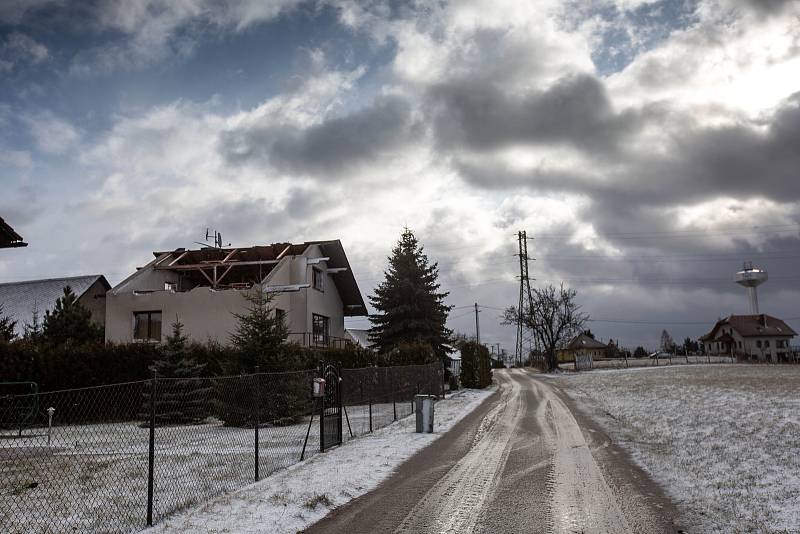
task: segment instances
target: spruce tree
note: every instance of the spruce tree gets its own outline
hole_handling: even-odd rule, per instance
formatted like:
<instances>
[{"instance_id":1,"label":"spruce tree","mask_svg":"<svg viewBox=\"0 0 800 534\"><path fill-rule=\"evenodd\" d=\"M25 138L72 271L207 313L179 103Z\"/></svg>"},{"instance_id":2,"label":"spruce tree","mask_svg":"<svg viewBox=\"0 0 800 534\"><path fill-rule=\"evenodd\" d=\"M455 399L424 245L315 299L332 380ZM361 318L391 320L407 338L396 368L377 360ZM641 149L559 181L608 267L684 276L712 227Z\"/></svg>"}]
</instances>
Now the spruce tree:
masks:
<instances>
[{"instance_id":1,"label":"spruce tree","mask_svg":"<svg viewBox=\"0 0 800 534\"><path fill-rule=\"evenodd\" d=\"M24 339L33 343L37 343L41 342L43 335L41 322L39 319L39 315L38 308L35 307L33 311L31 323L25 324L24 328L23 339Z\"/></svg>"},{"instance_id":2,"label":"spruce tree","mask_svg":"<svg viewBox=\"0 0 800 534\"><path fill-rule=\"evenodd\" d=\"M414 234L407 227L403 232L399 241L392 251L384 281L379 285L370 301L378 313L369 317L373 325L370 331L370 339L381 353L387 353L404 343L423 343L429 345L437 357L444 359L447 354L445 346L453 334L446 326L447 315L451 307L443 304L448 292L439 292L437 263L430 264Z\"/></svg>"},{"instance_id":3,"label":"spruce tree","mask_svg":"<svg viewBox=\"0 0 800 534\"><path fill-rule=\"evenodd\" d=\"M157 375L156 424L185 424L198 423L208 415L209 399L212 389L209 383L198 379L203 373L206 364L200 364L190 357L187 337L183 333L183 325L176 316L176 320L172 325L172 334L166 338L166 342L160 349L160 358L149 368ZM150 408L150 386L145 392L145 407Z\"/></svg>"},{"instance_id":4,"label":"spruce tree","mask_svg":"<svg viewBox=\"0 0 800 534\"><path fill-rule=\"evenodd\" d=\"M63 295L59 297L52 312L46 311L43 323L42 334L47 341L57 344L64 343L69 340L80 343L101 341L103 336L101 327L92 322L90 312L78 300L70 286L66 286L63 291Z\"/></svg>"},{"instance_id":5,"label":"spruce tree","mask_svg":"<svg viewBox=\"0 0 800 534\"><path fill-rule=\"evenodd\" d=\"M8 316L4 314L2 304L0 304L0 342L9 342L13 340L16 336L15 328L17 321L13 320Z\"/></svg>"},{"instance_id":6,"label":"spruce tree","mask_svg":"<svg viewBox=\"0 0 800 534\"><path fill-rule=\"evenodd\" d=\"M238 321L237 329L231 336L231 342L235 350L237 362L227 372L238 373L253 373L258 366L261 372L286 370L292 367L292 362L287 362L284 357L286 340L288 335L287 327L281 318L277 316L271 305L274 295L268 292L257 282L245 296L249 304L247 312L243 314L234 314Z\"/></svg>"}]
</instances>

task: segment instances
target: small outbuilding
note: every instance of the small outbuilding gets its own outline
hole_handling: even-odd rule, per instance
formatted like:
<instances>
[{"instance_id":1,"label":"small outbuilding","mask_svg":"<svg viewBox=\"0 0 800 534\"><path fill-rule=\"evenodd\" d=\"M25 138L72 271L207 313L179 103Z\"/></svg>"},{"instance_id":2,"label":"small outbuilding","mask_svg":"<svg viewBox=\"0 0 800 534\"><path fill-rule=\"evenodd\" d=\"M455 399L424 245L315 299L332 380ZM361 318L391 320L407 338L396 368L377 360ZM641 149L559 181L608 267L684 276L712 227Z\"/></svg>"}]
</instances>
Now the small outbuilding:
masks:
<instances>
[{"instance_id":1,"label":"small outbuilding","mask_svg":"<svg viewBox=\"0 0 800 534\"><path fill-rule=\"evenodd\" d=\"M92 321L101 326L105 325L106 303L105 296L110 287L109 283L103 275L96 274L81 276L25 281L0 284L0 303L3 315L16 322L15 333L20 337L24 332L25 326L32 324L34 313L38 314L38 320L42 322L45 312L53 310L57 301L64 293L64 288L69 287L76 296L78 302L91 312Z\"/></svg>"}]
</instances>

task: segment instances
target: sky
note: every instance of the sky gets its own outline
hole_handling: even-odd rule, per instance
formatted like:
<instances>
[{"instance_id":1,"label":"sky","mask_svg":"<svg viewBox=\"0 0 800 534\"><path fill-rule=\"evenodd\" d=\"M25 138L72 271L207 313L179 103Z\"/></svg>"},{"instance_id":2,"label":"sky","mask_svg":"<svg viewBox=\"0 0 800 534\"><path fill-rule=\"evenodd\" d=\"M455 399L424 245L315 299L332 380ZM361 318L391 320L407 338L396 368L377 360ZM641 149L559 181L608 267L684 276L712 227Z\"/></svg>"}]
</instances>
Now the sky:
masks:
<instances>
[{"instance_id":1,"label":"sky","mask_svg":"<svg viewBox=\"0 0 800 534\"><path fill-rule=\"evenodd\" d=\"M760 311L783 317L800 332L800 68L800 2L773 0L556 0L363 1L89 0L6 0L0 4L0 215L25 237L28 248L0 250L0 282L95 273L105 274L113 285L150 260L153 251L195 246L209 228L220 231L226 244L241 245L341 238L364 297L380 282L392 247L406 226L413 230L438 268L452 310L449 327L474 335L473 303L480 303L481 340L513 351L515 328L500 324L499 314L518 299L517 231L526 230L534 286L563 283L573 288L597 338L656 348L663 328L677 339L705 334L719 317L749 312L745 290L732 282L745 260L768 270L771 279L759 289ZM351 327L368 327L366 318L347 320Z\"/></svg>"}]
</instances>

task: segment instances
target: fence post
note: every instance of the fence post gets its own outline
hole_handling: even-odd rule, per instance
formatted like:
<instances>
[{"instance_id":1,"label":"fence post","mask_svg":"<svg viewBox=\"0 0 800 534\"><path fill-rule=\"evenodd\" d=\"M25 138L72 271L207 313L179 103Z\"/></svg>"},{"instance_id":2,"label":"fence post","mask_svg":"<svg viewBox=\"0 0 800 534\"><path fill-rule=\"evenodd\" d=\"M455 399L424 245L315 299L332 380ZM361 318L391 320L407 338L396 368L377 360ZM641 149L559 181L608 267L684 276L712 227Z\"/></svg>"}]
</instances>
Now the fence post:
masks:
<instances>
[{"instance_id":1,"label":"fence post","mask_svg":"<svg viewBox=\"0 0 800 534\"><path fill-rule=\"evenodd\" d=\"M154 486L154 457L155 435L156 404L157 386L157 371L154 370L151 382L150 401L150 416L149 439L148 466L148 484L147 507L147 515L146 520L147 526L153 526L153 508Z\"/></svg>"},{"instance_id":2,"label":"fence post","mask_svg":"<svg viewBox=\"0 0 800 534\"><path fill-rule=\"evenodd\" d=\"M396 398L395 391L395 386L396 386L393 374L392 372L391 379L391 393L393 408L393 418L395 422L397 419Z\"/></svg>"},{"instance_id":3,"label":"fence post","mask_svg":"<svg viewBox=\"0 0 800 534\"><path fill-rule=\"evenodd\" d=\"M260 416L261 400L259 383L260 381L259 366L256 366L255 385L255 410L254 451L255 455L254 462L255 473L254 474L256 483L259 480L259 434Z\"/></svg>"},{"instance_id":4,"label":"fence post","mask_svg":"<svg viewBox=\"0 0 800 534\"><path fill-rule=\"evenodd\" d=\"M373 429L373 425L372 404L372 399L371 390L368 398L369 414L369 432L372 433ZM362 399L363 397L363 381L362 383Z\"/></svg>"},{"instance_id":5,"label":"fence post","mask_svg":"<svg viewBox=\"0 0 800 534\"><path fill-rule=\"evenodd\" d=\"M325 414L325 395L322 395L319 400L320 402L320 452L325 452L325 428L324 424ZM320 375L323 379L325 375L325 367L324 363L321 363L320 370ZM327 388L331 386L326 383L325 386L326 392L327 394Z\"/></svg>"}]
</instances>

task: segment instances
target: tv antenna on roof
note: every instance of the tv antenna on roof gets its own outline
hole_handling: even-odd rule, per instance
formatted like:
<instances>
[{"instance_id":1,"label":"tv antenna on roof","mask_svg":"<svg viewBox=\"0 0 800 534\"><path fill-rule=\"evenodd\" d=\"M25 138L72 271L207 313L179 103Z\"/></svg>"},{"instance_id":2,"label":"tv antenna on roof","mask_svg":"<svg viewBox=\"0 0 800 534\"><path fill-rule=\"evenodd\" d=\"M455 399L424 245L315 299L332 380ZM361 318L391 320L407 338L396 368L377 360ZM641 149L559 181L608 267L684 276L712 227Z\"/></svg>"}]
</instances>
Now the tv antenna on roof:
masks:
<instances>
[{"instance_id":1,"label":"tv antenna on roof","mask_svg":"<svg viewBox=\"0 0 800 534\"><path fill-rule=\"evenodd\" d=\"M195 243L206 247L210 246L213 248L218 248L218 249L223 247L222 236L220 232L207 228L205 236L205 242L195 242ZM213 245L210 245L209 239L213 237Z\"/></svg>"}]
</instances>

